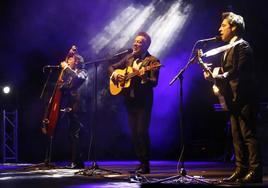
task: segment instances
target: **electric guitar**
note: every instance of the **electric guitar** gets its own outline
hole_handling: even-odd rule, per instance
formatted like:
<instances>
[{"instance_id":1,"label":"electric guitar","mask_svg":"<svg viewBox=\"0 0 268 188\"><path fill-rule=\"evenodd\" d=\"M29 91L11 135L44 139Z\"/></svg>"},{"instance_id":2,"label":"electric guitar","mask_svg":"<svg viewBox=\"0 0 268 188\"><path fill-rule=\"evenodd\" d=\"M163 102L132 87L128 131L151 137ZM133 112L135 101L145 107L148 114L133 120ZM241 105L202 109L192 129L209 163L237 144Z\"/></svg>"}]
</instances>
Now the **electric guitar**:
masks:
<instances>
[{"instance_id":1,"label":"electric guitar","mask_svg":"<svg viewBox=\"0 0 268 188\"><path fill-rule=\"evenodd\" d=\"M144 67L143 68L139 70L135 70L131 67L128 67L124 69L116 69L114 72L116 73L124 76L124 78L121 82L117 81L114 81L111 77L110 80L110 93L113 95L117 95L123 90L121 89L127 88L129 87L131 82L131 78L135 77L136 76L141 76L146 73L145 72L155 69L159 68L164 65L159 63L155 63L148 66Z\"/></svg>"},{"instance_id":2,"label":"electric guitar","mask_svg":"<svg viewBox=\"0 0 268 188\"><path fill-rule=\"evenodd\" d=\"M215 67L213 71L213 73L206 63L205 64L201 58L202 51L201 50L197 50L197 57L198 63L202 68L204 71L210 74L211 78L213 78L212 74L213 75L216 75L220 73L220 69L219 67ZM217 96L220 104L223 110L224 111L228 111L227 105L226 102L224 95L222 95L221 91L220 86L216 85L216 83L215 79L213 79L214 85L213 83L212 90L213 88L213 93Z\"/></svg>"}]
</instances>

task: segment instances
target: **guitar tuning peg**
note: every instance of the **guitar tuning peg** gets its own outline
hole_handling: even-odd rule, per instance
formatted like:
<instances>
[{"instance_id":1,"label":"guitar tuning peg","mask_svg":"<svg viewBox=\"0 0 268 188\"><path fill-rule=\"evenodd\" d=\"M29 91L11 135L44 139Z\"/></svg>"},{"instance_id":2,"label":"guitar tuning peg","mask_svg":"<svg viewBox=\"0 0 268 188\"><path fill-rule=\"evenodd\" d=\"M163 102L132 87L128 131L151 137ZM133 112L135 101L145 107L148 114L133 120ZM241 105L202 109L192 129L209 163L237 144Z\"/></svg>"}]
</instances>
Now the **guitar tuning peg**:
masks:
<instances>
[{"instance_id":1,"label":"guitar tuning peg","mask_svg":"<svg viewBox=\"0 0 268 188\"><path fill-rule=\"evenodd\" d=\"M201 56L203 56L203 52L201 48L200 51Z\"/></svg>"},{"instance_id":2,"label":"guitar tuning peg","mask_svg":"<svg viewBox=\"0 0 268 188\"><path fill-rule=\"evenodd\" d=\"M198 57L202 57L203 56L203 52L202 49L197 49L197 55Z\"/></svg>"}]
</instances>

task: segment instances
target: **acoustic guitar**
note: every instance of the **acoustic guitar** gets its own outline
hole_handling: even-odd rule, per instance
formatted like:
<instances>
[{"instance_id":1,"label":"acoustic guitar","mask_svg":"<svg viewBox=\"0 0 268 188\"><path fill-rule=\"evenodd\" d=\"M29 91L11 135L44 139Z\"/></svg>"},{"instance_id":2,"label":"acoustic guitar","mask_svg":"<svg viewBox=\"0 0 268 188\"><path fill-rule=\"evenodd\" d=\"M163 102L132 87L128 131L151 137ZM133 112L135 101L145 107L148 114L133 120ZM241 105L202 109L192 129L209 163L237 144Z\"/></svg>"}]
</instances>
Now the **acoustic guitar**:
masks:
<instances>
[{"instance_id":1,"label":"acoustic guitar","mask_svg":"<svg viewBox=\"0 0 268 188\"><path fill-rule=\"evenodd\" d=\"M213 93L217 96L220 104L223 110L224 111L228 111L228 110L226 102L224 95L223 96L221 92L221 88L218 84L217 86L216 83L215 79L213 79L214 85L213 83L212 90L213 88ZM201 50L197 50L197 57L198 63L202 68L203 70L211 75L211 78L213 78L212 74L213 75L216 75L220 73L220 69L219 67L215 67L213 71L213 73L210 69L206 63L205 64L201 58L202 56L202 52Z\"/></svg>"},{"instance_id":2,"label":"acoustic guitar","mask_svg":"<svg viewBox=\"0 0 268 188\"><path fill-rule=\"evenodd\" d=\"M163 65L159 63L155 63L145 67L143 67L143 70L135 70L131 67L128 67L124 69L116 69L114 72L116 73L124 76L124 78L121 82L112 80L112 78L110 78L110 85L109 83L110 89L110 93L113 95L117 95L123 90L121 89L127 88L129 87L131 83L131 79L136 76L142 76L146 72L151 70L160 68Z\"/></svg>"}]
</instances>

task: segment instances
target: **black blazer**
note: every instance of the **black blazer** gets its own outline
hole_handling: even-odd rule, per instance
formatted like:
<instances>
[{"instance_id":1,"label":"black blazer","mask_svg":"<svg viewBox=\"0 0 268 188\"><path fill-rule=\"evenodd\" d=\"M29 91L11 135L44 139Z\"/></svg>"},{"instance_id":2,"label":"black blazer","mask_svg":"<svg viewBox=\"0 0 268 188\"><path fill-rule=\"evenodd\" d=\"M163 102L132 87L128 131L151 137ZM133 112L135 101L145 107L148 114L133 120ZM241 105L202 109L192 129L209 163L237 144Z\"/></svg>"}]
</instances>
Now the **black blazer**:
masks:
<instances>
[{"instance_id":1,"label":"black blazer","mask_svg":"<svg viewBox=\"0 0 268 188\"><path fill-rule=\"evenodd\" d=\"M227 101L228 108L232 109L234 105L242 108L244 105L249 104L256 102L255 83L254 65L253 56L253 52L248 42L242 40L242 42L228 50L225 59L222 58L222 66L223 72L228 72L228 75L220 81L225 83L225 87L223 88L224 92L223 93Z\"/></svg>"},{"instance_id":2,"label":"black blazer","mask_svg":"<svg viewBox=\"0 0 268 188\"><path fill-rule=\"evenodd\" d=\"M63 71L62 78L63 82L60 87L62 92L61 108L72 108L72 112L76 113L79 112L83 112L85 108L83 105L82 99L80 98L80 94L79 89L86 79L87 77L87 71L83 69L80 69L76 71L76 72L71 69L68 67Z\"/></svg>"}]
</instances>

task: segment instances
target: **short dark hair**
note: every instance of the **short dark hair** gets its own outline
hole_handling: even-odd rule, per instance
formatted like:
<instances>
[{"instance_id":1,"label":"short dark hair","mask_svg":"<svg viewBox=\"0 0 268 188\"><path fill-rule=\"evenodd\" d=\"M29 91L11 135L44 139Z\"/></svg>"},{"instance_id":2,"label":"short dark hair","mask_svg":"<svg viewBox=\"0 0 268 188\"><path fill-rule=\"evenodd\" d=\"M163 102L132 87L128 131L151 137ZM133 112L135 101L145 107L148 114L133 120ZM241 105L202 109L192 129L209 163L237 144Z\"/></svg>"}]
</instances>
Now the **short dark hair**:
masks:
<instances>
[{"instance_id":1,"label":"short dark hair","mask_svg":"<svg viewBox=\"0 0 268 188\"><path fill-rule=\"evenodd\" d=\"M74 55L75 59L78 63L76 67L79 69L84 68L84 59L81 55L77 54Z\"/></svg>"},{"instance_id":2,"label":"short dark hair","mask_svg":"<svg viewBox=\"0 0 268 188\"><path fill-rule=\"evenodd\" d=\"M77 54L74 55L76 61L82 64L83 62L84 64L84 59L81 55Z\"/></svg>"},{"instance_id":3,"label":"short dark hair","mask_svg":"<svg viewBox=\"0 0 268 188\"><path fill-rule=\"evenodd\" d=\"M150 46L151 42L151 38L148 33L144 32L140 32L135 36L141 36L145 37L148 43L148 48Z\"/></svg>"},{"instance_id":4,"label":"short dark hair","mask_svg":"<svg viewBox=\"0 0 268 188\"><path fill-rule=\"evenodd\" d=\"M227 19L230 25L232 26L236 26L236 34L240 36L244 33L245 29L245 23L243 17L239 15L232 12L225 12L223 13L222 14L222 20Z\"/></svg>"},{"instance_id":5,"label":"short dark hair","mask_svg":"<svg viewBox=\"0 0 268 188\"><path fill-rule=\"evenodd\" d=\"M66 60L68 60L68 59L73 57L77 63L76 66L76 68L80 69L84 67L84 58L80 55L77 53L69 53Z\"/></svg>"}]
</instances>

